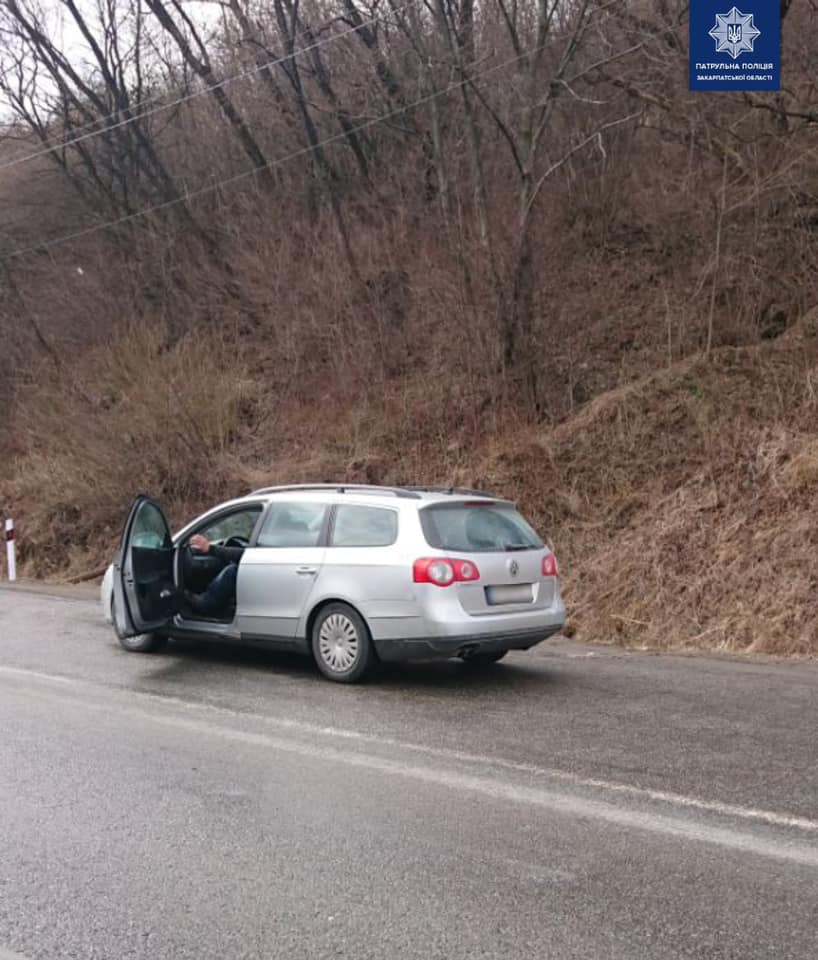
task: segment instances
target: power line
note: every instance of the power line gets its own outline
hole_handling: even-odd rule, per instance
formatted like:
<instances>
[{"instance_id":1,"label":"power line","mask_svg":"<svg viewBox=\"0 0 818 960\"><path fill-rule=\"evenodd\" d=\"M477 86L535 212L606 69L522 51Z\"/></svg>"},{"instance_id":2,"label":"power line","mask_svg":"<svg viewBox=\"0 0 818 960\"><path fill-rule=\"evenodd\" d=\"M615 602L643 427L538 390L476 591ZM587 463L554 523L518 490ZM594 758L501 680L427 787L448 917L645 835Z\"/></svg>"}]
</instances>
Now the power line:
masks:
<instances>
[{"instance_id":1,"label":"power line","mask_svg":"<svg viewBox=\"0 0 818 960\"><path fill-rule=\"evenodd\" d=\"M426 95L394 110L364 122L346 131L335 134L315 144L300 149L285 156L200 188L185 195L103 223L90 226L79 231L26 247L0 257L0 263L22 256L51 249L56 246L83 238L96 232L119 226L145 216L200 197L253 176L263 170L276 168L292 160L308 155L314 151L347 138L349 134L359 132L386 121L471 83L477 82L494 73L530 56L529 51L474 75L450 84L445 88Z\"/></svg>"},{"instance_id":2,"label":"power line","mask_svg":"<svg viewBox=\"0 0 818 960\"><path fill-rule=\"evenodd\" d=\"M158 98L142 100L133 109L139 109L147 104L159 103L157 107L134 115L122 120L60 142L6 162L0 165L0 172L85 141L108 133L177 106L218 89L236 81L290 61L301 55L342 39L366 27L381 21L382 17L378 16L362 21L355 26L308 45L282 57L271 60L235 74L216 83L192 92L167 103L160 103ZM119 116L123 111L119 110L78 127L79 131L104 123ZM408 8L412 4L406 4L399 12Z\"/></svg>"}]
</instances>

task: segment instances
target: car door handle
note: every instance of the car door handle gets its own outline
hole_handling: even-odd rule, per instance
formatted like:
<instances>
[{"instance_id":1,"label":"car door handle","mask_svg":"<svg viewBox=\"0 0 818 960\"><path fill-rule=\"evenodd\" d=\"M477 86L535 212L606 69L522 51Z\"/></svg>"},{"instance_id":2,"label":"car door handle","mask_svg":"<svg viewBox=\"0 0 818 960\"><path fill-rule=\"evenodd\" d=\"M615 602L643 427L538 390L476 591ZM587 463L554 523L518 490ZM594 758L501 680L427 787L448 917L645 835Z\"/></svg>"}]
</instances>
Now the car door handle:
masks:
<instances>
[{"instance_id":1,"label":"car door handle","mask_svg":"<svg viewBox=\"0 0 818 960\"><path fill-rule=\"evenodd\" d=\"M317 573L317 568L310 566L301 566L297 567L295 572L300 575L313 575Z\"/></svg>"}]
</instances>

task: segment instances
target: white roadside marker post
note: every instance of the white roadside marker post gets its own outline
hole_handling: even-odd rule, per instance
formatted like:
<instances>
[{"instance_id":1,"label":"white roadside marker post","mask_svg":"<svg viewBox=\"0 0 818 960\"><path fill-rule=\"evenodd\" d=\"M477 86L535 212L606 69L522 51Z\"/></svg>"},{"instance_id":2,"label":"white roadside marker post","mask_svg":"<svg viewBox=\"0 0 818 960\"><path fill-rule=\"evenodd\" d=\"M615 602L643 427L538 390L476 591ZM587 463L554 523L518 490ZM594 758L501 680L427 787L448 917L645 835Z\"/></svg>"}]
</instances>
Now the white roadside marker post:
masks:
<instances>
[{"instance_id":1,"label":"white roadside marker post","mask_svg":"<svg viewBox=\"0 0 818 960\"><path fill-rule=\"evenodd\" d=\"M14 532L14 523L12 518L7 518L5 522L5 534L8 578L10 582L16 580L16 562Z\"/></svg>"}]
</instances>

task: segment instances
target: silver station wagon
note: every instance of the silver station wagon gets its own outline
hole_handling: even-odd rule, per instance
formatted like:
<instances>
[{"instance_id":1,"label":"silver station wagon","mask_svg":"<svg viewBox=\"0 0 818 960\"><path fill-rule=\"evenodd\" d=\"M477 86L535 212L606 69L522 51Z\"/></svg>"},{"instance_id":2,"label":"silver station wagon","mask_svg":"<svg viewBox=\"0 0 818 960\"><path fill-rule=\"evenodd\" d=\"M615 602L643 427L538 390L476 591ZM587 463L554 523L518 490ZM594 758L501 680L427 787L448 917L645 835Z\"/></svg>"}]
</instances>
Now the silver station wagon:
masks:
<instances>
[{"instance_id":1,"label":"silver station wagon","mask_svg":"<svg viewBox=\"0 0 818 960\"><path fill-rule=\"evenodd\" d=\"M227 639L311 654L322 673L332 681L359 681L376 661L426 660L458 657L473 664L499 661L509 650L526 650L560 630L566 621L555 556L511 502L482 492L462 489L321 484L271 487L216 506L172 536L161 508L147 496L138 497L130 509L116 560L107 571L102 586L103 608L125 650L149 652L169 637Z\"/></svg>"}]
</instances>

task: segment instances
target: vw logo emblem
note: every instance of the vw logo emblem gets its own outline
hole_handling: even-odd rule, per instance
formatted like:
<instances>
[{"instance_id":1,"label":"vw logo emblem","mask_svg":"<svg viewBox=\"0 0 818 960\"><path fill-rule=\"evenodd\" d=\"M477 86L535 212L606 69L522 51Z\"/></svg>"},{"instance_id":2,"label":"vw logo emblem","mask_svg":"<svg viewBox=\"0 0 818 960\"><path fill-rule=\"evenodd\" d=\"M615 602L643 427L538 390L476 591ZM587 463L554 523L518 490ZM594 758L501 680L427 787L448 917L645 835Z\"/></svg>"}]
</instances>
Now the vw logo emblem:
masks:
<instances>
[{"instance_id":1,"label":"vw logo emblem","mask_svg":"<svg viewBox=\"0 0 818 960\"><path fill-rule=\"evenodd\" d=\"M512 559L509 563L509 572L511 576L516 577L519 571L519 567L517 561Z\"/></svg>"}]
</instances>

